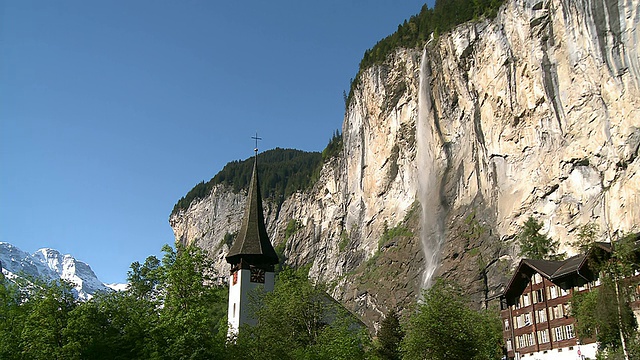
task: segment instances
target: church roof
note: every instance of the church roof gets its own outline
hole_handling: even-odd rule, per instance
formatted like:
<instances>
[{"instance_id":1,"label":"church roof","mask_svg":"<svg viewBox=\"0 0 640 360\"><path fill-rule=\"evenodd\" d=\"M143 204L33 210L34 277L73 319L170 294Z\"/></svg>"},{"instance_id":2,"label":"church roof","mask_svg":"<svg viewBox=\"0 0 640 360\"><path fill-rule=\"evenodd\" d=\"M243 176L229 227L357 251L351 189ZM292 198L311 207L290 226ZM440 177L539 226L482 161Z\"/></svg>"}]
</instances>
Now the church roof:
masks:
<instances>
[{"instance_id":1,"label":"church roof","mask_svg":"<svg viewBox=\"0 0 640 360\"><path fill-rule=\"evenodd\" d=\"M265 227L263 209L257 170L257 154L254 164L252 177L248 192L248 197L242 224L237 236L226 257L227 263L236 264L242 259L252 264L265 264L274 265L279 262L278 256L275 251L271 243Z\"/></svg>"}]
</instances>

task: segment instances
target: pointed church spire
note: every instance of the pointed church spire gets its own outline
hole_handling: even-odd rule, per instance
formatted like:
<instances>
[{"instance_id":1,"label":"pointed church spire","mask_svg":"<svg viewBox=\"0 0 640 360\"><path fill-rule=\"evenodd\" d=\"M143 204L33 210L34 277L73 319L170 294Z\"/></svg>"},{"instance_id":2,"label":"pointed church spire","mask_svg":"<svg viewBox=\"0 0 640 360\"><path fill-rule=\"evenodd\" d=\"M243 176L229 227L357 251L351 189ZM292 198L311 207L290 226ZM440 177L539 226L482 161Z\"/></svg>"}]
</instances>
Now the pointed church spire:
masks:
<instances>
[{"instance_id":1,"label":"pointed church spire","mask_svg":"<svg viewBox=\"0 0 640 360\"><path fill-rule=\"evenodd\" d=\"M279 262L278 257L270 241L265 225L257 168L257 148L254 162L252 178L249 186L248 197L242 224L237 236L226 257L227 262L233 267L238 265L242 266L250 265L271 267Z\"/></svg>"}]
</instances>

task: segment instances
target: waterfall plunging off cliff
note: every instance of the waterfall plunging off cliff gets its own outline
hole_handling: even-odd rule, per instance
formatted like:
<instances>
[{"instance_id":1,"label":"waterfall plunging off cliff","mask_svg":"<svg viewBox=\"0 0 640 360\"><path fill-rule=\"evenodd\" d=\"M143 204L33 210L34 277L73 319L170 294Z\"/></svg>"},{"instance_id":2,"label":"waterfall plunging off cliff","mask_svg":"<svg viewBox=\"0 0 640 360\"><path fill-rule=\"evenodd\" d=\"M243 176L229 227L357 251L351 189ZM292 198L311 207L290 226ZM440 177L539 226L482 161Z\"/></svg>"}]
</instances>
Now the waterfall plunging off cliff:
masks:
<instances>
[{"instance_id":1,"label":"waterfall plunging off cliff","mask_svg":"<svg viewBox=\"0 0 640 360\"><path fill-rule=\"evenodd\" d=\"M324 165L315 186L285 199L281 205L265 210L267 229L275 244L284 246L288 265L311 265L309 275L313 280L330 284L329 293L359 316L374 330L387 309L407 307L417 299L421 288L431 286L438 275L462 285L473 301L484 301L503 290L505 268L518 260L511 240L530 215L549 225L549 236L562 241L565 252L583 224L596 223L603 233L609 221L619 233L640 232L640 93L638 49L640 9L639 1L617 2L618 11L609 7L601 0L583 2L508 0L496 18L461 25L430 43L427 52L400 48L382 64L363 69L346 112L342 130L343 152ZM247 196L221 183L208 197L192 203L188 209L172 215L170 220L177 242L202 246L215 258L217 273L228 274L224 234L237 232ZM404 226L416 235L380 244L386 228ZM284 236L292 220L303 225L291 237ZM412 203L421 202L423 219L414 218ZM603 17L605 5L609 12L625 16ZM637 61L617 62L617 56Z\"/></svg>"},{"instance_id":2,"label":"waterfall plunging off cliff","mask_svg":"<svg viewBox=\"0 0 640 360\"><path fill-rule=\"evenodd\" d=\"M433 276L439 264L441 249L444 242L444 234L443 213L441 195L441 176L442 169L439 169L436 149L442 148L438 145L441 140L434 137L436 120L431 98L431 73L426 48L422 56L419 85L417 135L417 154L418 194L422 211L421 232L420 236L424 255L425 266L422 281L422 288L430 287Z\"/></svg>"}]
</instances>

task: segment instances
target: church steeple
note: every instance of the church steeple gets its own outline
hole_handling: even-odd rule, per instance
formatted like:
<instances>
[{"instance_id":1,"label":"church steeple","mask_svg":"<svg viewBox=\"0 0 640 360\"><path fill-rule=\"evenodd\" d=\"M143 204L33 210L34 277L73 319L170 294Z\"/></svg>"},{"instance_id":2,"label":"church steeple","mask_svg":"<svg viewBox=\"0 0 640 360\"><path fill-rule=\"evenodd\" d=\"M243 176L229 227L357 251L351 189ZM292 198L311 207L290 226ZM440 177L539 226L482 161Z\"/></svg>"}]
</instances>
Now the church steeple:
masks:
<instances>
[{"instance_id":1,"label":"church steeple","mask_svg":"<svg viewBox=\"0 0 640 360\"><path fill-rule=\"evenodd\" d=\"M275 280L274 265L280 261L270 241L265 224L257 168L257 156L258 150L256 145L253 172L248 191L248 196L243 221L237 236L226 257L226 261L231 265L231 271L229 279L229 304L228 310L229 332L230 337L237 333L241 325L246 324L252 325L256 323L250 304L251 292L259 288L268 292L274 289ZM255 140L259 139L256 134Z\"/></svg>"},{"instance_id":2,"label":"church steeple","mask_svg":"<svg viewBox=\"0 0 640 360\"><path fill-rule=\"evenodd\" d=\"M227 262L234 266L240 265L241 266L252 265L264 267L268 267L272 270L274 265L279 262L278 257L270 241L264 222L264 216L258 176L257 169L257 153L256 155L251 182L249 187L247 203L242 224L237 236L226 257Z\"/></svg>"}]
</instances>

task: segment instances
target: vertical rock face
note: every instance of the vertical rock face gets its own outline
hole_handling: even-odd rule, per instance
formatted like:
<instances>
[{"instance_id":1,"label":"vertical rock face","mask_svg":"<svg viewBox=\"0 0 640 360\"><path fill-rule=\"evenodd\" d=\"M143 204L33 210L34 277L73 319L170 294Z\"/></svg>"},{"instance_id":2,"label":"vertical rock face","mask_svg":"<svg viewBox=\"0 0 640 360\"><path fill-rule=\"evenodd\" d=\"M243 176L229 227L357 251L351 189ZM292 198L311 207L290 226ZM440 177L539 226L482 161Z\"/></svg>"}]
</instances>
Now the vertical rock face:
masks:
<instances>
[{"instance_id":1,"label":"vertical rock face","mask_svg":"<svg viewBox=\"0 0 640 360\"><path fill-rule=\"evenodd\" d=\"M279 209L265 203L268 230L275 245L280 244L290 265L311 264L310 277L332 284L333 295L374 326L382 313L415 300L428 278L424 275L431 253L422 251L434 236L442 236L435 275L456 279L480 302L496 294L517 253L513 240L521 225L530 215L542 222L549 236L562 242L562 251L573 252L569 244L582 224L597 223L602 240L614 239L622 233L640 230L640 182L638 153L640 144L640 59L638 51L640 32L640 3L629 1L508 0L495 19L464 24L428 43L424 50L398 50L382 64L362 71L343 122L343 154L326 163L313 190L288 197ZM209 196L170 218L178 242L199 244L220 259L219 272L226 274L224 235L237 232L246 196L218 186ZM285 238L285 229L292 220L300 223L299 229ZM397 236L399 227L408 230Z\"/></svg>"}]
</instances>

